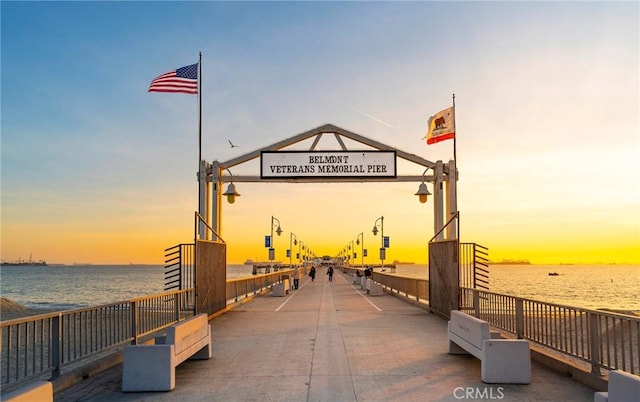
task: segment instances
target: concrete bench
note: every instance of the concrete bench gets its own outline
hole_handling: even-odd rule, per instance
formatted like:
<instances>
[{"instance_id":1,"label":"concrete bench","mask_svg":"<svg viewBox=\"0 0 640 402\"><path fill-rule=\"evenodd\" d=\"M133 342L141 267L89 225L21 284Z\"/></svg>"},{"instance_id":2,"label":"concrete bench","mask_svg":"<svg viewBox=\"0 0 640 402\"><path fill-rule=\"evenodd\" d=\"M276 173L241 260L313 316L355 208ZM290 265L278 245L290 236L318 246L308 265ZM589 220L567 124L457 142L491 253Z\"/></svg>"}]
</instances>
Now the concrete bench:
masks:
<instances>
[{"instance_id":1,"label":"concrete bench","mask_svg":"<svg viewBox=\"0 0 640 402\"><path fill-rule=\"evenodd\" d=\"M481 361L481 378L484 383L528 384L531 380L531 363L529 343L525 340L515 339L499 339L499 333L491 333L487 322L455 310L453 310L448 325L448 354L471 354Z\"/></svg>"},{"instance_id":2,"label":"concrete bench","mask_svg":"<svg viewBox=\"0 0 640 402\"><path fill-rule=\"evenodd\" d=\"M608 392L596 392L594 395L594 402L635 402L640 401L640 377L626 372L616 370L609 373Z\"/></svg>"},{"instance_id":3,"label":"concrete bench","mask_svg":"<svg viewBox=\"0 0 640 402\"><path fill-rule=\"evenodd\" d=\"M278 283L277 283L272 286L272 296L284 297L287 293L288 294L290 290L289 279L282 279L284 280Z\"/></svg>"},{"instance_id":4,"label":"concrete bench","mask_svg":"<svg viewBox=\"0 0 640 402\"><path fill-rule=\"evenodd\" d=\"M369 278L366 282L366 292L371 296L380 296L384 294L384 292L381 284L377 283L370 279Z\"/></svg>"},{"instance_id":5,"label":"concrete bench","mask_svg":"<svg viewBox=\"0 0 640 402\"><path fill-rule=\"evenodd\" d=\"M208 359L212 358L211 337L211 329L206 314L200 314L177 323L167 328L166 336L155 338L155 345L130 345L125 347L122 377L122 392L163 391L172 391L175 387L175 368L187 359Z\"/></svg>"},{"instance_id":6,"label":"concrete bench","mask_svg":"<svg viewBox=\"0 0 640 402\"><path fill-rule=\"evenodd\" d=\"M53 402L53 387L51 382L47 381L37 381L23 387L2 395L2 401L11 402Z\"/></svg>"}]
</instances>

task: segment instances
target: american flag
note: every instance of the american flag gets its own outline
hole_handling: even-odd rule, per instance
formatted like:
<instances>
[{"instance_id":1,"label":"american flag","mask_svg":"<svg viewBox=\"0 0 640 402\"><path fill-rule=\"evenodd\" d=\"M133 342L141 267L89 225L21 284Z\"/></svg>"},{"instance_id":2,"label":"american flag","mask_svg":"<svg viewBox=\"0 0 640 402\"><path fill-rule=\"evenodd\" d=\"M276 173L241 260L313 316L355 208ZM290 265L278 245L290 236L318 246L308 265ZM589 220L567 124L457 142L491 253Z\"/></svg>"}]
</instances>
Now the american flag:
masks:
<instances>
[{"instance_id":1,"label":"american flag","mask_svg":"<svg viewBox=\"0 0 640 402\"><path fill-rule=\"evenodd\" d=\"M156 77L151 83L147 92L162 92L177 93L198 94L198 63L183 67L182 67Z\"/></svg>"}]
</instances>

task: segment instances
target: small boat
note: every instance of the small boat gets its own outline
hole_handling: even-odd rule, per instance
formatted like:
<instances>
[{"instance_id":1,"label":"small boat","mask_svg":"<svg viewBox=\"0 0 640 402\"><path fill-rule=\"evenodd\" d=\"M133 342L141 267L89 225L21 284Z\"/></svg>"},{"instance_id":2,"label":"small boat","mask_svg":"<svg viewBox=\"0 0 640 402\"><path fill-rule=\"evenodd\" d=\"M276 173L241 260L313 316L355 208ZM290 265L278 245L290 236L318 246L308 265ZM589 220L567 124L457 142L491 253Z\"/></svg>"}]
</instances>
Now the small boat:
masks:
<instances>
[{"instance_id":1,"label":"small boat","mask_svg":"<svg viewBox=\"0 0 640 402\"><path fill-rule=\"evenodd\" d=\"M549 271L548 276L557 276L560 274L556 272L550 272Z\"/></svg>"}]
</instances>

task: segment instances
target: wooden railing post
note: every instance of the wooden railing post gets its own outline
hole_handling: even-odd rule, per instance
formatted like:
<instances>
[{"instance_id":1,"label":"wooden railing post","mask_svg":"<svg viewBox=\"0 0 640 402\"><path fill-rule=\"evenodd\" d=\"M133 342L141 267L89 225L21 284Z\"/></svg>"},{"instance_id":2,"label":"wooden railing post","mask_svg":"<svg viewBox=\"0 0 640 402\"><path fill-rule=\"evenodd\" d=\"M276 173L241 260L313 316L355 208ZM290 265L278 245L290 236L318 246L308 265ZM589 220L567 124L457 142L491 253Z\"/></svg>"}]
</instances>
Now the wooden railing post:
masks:
<instances>
[{"instance_id":1,"label":"wooden railing post","mask_svg":"<svg viewBox=\"0 0 640 402\"><path fill-rule=\"evenodd\" d=\"M600 334L598 322L598 316L589 312L587 314L589 325L590 353L591 367L591 373L595 375L601 375L599 360L600 360Z\"/></svg>"}]
</instances>

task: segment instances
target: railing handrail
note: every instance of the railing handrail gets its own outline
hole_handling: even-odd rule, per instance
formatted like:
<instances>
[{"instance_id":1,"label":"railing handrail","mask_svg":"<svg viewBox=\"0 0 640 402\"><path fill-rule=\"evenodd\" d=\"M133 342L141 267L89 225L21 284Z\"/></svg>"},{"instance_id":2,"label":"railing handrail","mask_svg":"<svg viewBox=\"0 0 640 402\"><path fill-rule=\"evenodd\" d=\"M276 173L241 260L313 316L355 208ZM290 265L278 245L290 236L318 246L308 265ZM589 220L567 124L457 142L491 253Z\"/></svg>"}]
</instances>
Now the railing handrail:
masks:
<instances>
[{"instance_id":1,"label":"railing handrail","mask_svg":"<svg viewBox=\"0 0 640 402\"><path fill-rule=\"evenodd\" d=\"M147 300L151 298L159 297L192 291L195 289L184 289L186 290L172 291L168 291L156 294L146 296L142 296L130 299L93 306L77 308L46 313L30 316L7 320L0 321L0 327L2 327L16 323L27 321L33 318L48 318L67 314L80 313L91 311L97 308L107 308L125 304Z\"/></svg>"},{"instance_id":2,"label":"railing handrail","mask_svg":"<svg viewBox=\"0 0 640 402\"><path fill-rule=\"evenodd\" d=\"M541 303L553 307L570 309L584 313L594 313L599 315L616 317L629 318L636 320L640 323L640 317L635 316L616 312L613 311L590 309L586 307L573 306L544 301L522 297L512 295L504 294L497 293L484 290L478 290L484 293L496 295L500 296L504 296L515 299L519 299L525 301L533 303ZM468 287L461 287L461 289L466 289L470 291L476 291L479 289L475 289Z\"/></svg>"},{"instance_id":3,"label":"railing handrail","mask_svg":"<svg viewBox=\"0 0 640 402\"><path fill-rule=\"evenodd\" d=\"M640 374L640 352L637 344L633 344L634 340L640 340L640 317L609 311L596 310L495 293L484 290L461 287L461 309L469 314L486 321L493 326L521 338L530 340L543 346L591 364L591 373L599 376L601 368L625 371L636 375Z\"/></svg>"},{"instance_id":4,"label":"railing handrail","mask_svg":"<svg viewBox=\"0 0 640 402\"><path fill-rule=\"evenodd\" d=\"M128 300L101 305L47 313L4 321L0 321L0 381L3 391L21 385L30 380L50 373L53 380L60 375L64 367L99 353L109 352L125 344L139 342L144 337L153 335L195 311L182 300L193 300L194 288L168 291L152 295L133 298ZM228 305L253 296L271 287L282 280L282 275L291 273L286 270L227 281ZM82 341L82 334L78 335L86 326L90 327L91 339ZM95 320L100 319L111 322L115 315L118 319L111 325L103 325L95 326ZM27 331L31 334L27 340L24 335ZM117 332L115 339L101 340L114 337L113 332ZM72 342L86 342L80 345ZM101 344L94 345L99 339ZM37 337L33 331L39 331ZM74 353L79 348L81 353ZM124 316L125 320L117 320Z\"/></svg>"},{"instance_id":5,"label":"railing handrail","mask_svg":"<svg viewBox=\"0 0 640 402\"><path fill-rule=\"evenodd\" d=\"M590 364L592 373L599 376L600 368L625 371L636 375L640 374L640 352L637 344L632 342L640 339L640 317L614 312L577 307L490 292L485 290L461 286L461 310L484 320L494 327L521 338L527 339L542 346ZM429 280L403 277L379 272L374 272L373 279L378 282L393 295L416 301L426 307L428 295L420 294L418 284ZM483 308L482 304L492 299L497 300L489 309ZM357 268L343 267L345 272L352 274ZM559 314L564 321L556 319ZM412 280L415 284L408 284ZM631 345L625 349L624 345Z\"/></svg>"},{"instance_id":6,"label":"railing handrail","mask_svg":"<svg viewBox=\"0 0 640 402\"><path fill-rule=\"evenodd\" d=\"M193 288L160 293L102 305L54 312L4 321L0 321L0 384L4 387L22 383L33 378L50 373L53 380L59 376L62 368L87 357L131 343L136 343L144 337L159 331L193 313L183 305L183 300L189 300L183 296L195 293Z\"/></svg>"}]
</instances>

